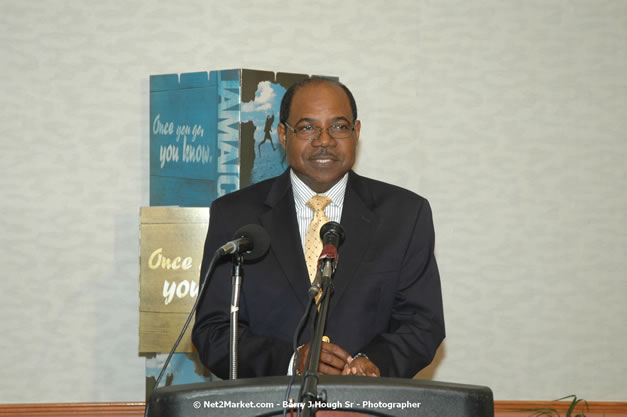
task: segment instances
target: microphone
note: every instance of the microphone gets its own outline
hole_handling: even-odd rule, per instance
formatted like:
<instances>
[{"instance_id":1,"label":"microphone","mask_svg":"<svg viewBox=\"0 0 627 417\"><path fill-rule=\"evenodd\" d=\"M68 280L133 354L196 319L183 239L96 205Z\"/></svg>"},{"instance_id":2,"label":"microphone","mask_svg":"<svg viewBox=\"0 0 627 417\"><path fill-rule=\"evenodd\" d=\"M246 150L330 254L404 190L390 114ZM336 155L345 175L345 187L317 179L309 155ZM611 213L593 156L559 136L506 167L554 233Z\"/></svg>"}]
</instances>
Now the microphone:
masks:
<instances>
[{"instance_id":1,"label":"microphone","mask_svg":"<svg viewBox=\"0 0 627 417\"><path fill-rule=\"evenodd\" d=\"M343 242L345 238L345 233L342 226L338 222L329 221L321 227L320 234L323 244L323 248L318 260L318 270L314 280L308 291L309 295L315 297L321 289L323 278L330 278L336 269L339 258L337 249Z\"/></svg>"},{"instance_id":2,"label":"microphone","mask_svg":"<svg viewBox=\"0 0 627 417\"><path fill-rule=\"evenodd\" d=\"M235 232L233 239L220 247L217 252L222 256L230 254L242 254L245 261L254 261L263 257L269 249L270 245L270 239L268 234L262 226L255 224L249 224L242 227Z\"/></svg>"},{"instance_id":3,"label":"microphone","mask_svg":"<svg viewBox=\"0 0 627 417\"><path fill-rule=\"evenodd\" d=\"M345 233L342 226L338 222L329 221L321 227L320 234L323 244L323 249L322 254L325 254L325 249L330 246L331 247L326 250L333 251L336 260L337 258L337 249L343 242L345 238Z\"/></svg>"}]
</instances>

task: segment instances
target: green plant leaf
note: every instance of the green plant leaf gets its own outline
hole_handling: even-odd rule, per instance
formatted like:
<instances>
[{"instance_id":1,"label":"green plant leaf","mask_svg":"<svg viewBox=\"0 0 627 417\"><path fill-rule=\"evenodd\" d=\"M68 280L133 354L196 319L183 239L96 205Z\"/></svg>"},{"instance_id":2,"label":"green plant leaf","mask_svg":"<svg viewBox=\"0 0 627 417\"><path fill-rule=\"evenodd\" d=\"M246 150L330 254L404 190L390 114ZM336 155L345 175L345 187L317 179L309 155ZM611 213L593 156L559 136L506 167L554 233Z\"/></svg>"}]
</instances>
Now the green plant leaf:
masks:
<instances>
[{"instance_id":1,"label":"green plant leaf","mask_svg":"<svg viewBox=\"0 0 627 417\"><path fill-rule=\"evenodd\" d=\"M583 399L579 399L573 394L552 401L560 401L570 399L571 402L566 413L565 417L587 417L585 412L589 411L589 407L587 401ZM560 417L560 415L555 408L538 408L534 409L520 409L519 411L531 412L530 417ZM584 411L581 413L573 415L575 409L579 403L584 403L583 407Z\"/></svg>"},{"instance_id":2,"label":"green plant leaf","mask_svg":"<svg viewBox=\"0 0 627 417\"><path fill-rule=\"evenodd\" d=\"M582 399L577 399L576 395L570 395L563 398L564 399L568 398L572 398L572 401L567 411L566 416L567 417L571 417L572 414L577 405L581 402L585 403L584 404L584 409L585 411L589 411L588 402ZM586 417L585 412L581 414L578 414L574 417Z\"/></svg>"}]
</instances>

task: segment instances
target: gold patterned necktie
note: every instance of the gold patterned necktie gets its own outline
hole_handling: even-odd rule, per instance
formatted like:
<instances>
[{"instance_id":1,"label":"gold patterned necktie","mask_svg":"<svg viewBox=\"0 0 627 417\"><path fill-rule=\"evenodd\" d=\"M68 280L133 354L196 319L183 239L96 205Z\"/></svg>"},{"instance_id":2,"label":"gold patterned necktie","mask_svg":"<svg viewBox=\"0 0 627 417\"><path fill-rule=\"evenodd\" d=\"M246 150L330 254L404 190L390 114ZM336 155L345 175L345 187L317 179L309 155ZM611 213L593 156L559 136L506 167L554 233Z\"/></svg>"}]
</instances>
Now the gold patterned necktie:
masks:
<instances>
[{"instance_id":1,"label":"gold patterned necktie","mask_svg":"<svg viewBox=\"0 0 627 417\"><path fill-rule=\"evenodd\" d=\"M321 227L329 221L324 211L325 207L331 203L331 199L323 195L315 195L305 204L313 210L314 214L313 218L307 230L305 238L305 258L309 275L310 283L314 280L317 270L318 259L322 249L322 242L320 236L319 237Z\"/></svg>"}]
</instances>

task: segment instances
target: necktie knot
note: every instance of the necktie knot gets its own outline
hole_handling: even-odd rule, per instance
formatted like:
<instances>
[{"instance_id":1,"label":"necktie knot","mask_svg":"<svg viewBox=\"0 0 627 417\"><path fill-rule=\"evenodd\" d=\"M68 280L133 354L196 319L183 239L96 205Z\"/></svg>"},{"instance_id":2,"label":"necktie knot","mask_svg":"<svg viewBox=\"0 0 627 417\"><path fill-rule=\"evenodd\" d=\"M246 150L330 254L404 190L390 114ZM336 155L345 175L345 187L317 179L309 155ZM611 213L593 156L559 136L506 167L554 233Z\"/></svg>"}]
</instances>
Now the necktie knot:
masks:
<instances>
[{"instance_id":1,"label":"necktie knot","mask_svg":"<svg viewBox=\"0 0 627 417\"><path fill-rule=\"evenodd\" d=\"M323 210L330 204L332 200L328 197L324 195L314 195L314 196L310 198L306 204L306 205L314 210L314 212L318 211Z\"/></svg>"}]
</instances>

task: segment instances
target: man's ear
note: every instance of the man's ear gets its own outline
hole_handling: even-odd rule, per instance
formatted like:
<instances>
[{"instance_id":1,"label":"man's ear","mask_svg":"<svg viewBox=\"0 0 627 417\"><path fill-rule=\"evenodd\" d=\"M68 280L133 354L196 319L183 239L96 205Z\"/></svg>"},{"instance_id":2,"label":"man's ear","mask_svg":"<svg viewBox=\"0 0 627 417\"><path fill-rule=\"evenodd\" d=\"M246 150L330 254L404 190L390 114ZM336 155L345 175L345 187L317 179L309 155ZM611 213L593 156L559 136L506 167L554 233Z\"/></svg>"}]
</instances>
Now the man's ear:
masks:
<instances>
[{"instance_id":1,"label":"man's ear","mask_svg":"<svg viewBox=\"0 0 627 417\"><path fill-rule=\"evenodd\" d=\"M284 124L280 122L278 125L277 130L279 138L279 140L284 149L287 149L286 138L286 128Z\"/></svg>"}]
</instances>

